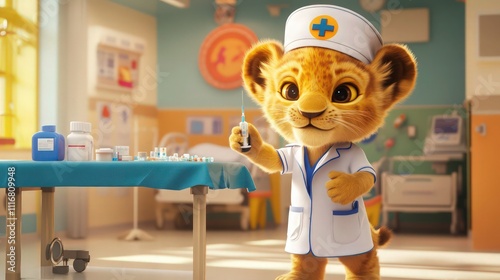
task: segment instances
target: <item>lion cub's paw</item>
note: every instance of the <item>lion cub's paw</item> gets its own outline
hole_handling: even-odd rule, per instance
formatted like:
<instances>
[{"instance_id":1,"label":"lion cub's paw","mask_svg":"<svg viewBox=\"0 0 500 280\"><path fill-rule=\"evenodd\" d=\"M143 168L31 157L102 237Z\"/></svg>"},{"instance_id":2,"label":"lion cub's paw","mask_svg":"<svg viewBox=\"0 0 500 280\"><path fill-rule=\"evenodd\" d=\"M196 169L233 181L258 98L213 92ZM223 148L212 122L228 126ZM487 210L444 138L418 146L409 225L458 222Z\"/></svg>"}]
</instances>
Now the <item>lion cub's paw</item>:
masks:
<instances>
[{"instance_id":1,"label":"lion cub's paw","mask_svg":"<svg viewBox=\"0 0 500 280\"><path fill-rule=\"evenodd\" d=\"M229 144L231 149L237 152L241 152L241 147L243 140L241 134L241 128L238 126L236 126L232 128L231 133L229 139Z\"/></svg>"},{"instance_id":2,"label":"lion cub's paw","mask_svg":"<svg viewBox=\"0 0 500 280\"><path fill-rule=\"evenodd\" d=\"M329 176L330 180L326 182L326 187L328 195L334 203L339 203L345 205L351 203L359 196L363 194L358 191L357 185L361 183L357 176L354 174L350 174L342 172L336 171L330 171Z\"/></svg>"},{"instance_id":3,"label":"lion cub's paw","mask_svg":"<svg viewBox=\"0 0 500 280\"><path fill-rule=\"evenodd\" d=\"M275 280L321 280L325 278L318 278L319 276L300 275L292 272L286 274L278 276Z\"/></svg>"},{"instance_id":4,"label":"lion cub's paw","mask_svg":"<svg viewBox=\"0 0 500 280\"><path fill-rule=\"evenodd\" d=\"M302 278L298 276L294 276L290 274L292 273L288 273L288 274L281 275L274 279L277 280L301 280Z\"/></svg>"}]
</instances>

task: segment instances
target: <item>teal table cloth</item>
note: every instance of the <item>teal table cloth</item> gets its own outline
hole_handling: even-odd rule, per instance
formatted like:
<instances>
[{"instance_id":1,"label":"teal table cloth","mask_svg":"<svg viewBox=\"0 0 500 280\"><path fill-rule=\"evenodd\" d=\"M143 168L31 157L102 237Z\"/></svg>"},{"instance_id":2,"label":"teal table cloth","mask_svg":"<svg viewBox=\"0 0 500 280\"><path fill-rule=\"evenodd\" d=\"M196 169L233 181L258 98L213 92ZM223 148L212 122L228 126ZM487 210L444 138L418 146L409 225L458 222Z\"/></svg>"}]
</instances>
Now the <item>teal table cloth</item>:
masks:
<instances>
[{"instance_id":1,"label":"teal table cloth","mask_svg":"<svg viewBox=\"0 0 500 280\"><path fill-rule=\"evenodd\" d=\"M179 190L202 185L214 190L228 188L232 189L245 188L250 192L255 190L255 185L247 168L242 163L224 162L178 162L156 161L124 161L102 162L95 161L87 162L55 161L0 161L0 188L7 188L10 176L14 178L15 187L28 187L99 186L140 186L158 189Z\"/></svg>"}]
</instances>

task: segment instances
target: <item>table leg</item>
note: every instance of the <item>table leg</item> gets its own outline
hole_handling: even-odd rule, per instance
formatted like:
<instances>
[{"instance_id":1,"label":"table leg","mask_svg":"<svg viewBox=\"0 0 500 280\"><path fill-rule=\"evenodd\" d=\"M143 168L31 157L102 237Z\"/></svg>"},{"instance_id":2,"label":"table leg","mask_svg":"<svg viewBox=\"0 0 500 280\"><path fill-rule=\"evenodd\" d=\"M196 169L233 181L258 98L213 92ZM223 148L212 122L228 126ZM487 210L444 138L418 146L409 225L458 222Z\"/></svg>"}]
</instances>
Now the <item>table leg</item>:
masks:
<instances>
[{"instance_id":1,"label":"table leg","mask_svg":"<svg viewBox=\"0 0 500 280\"><path fill-rule=\"evenodd\" d=\"M6 191L6 203L7 207L6 220L6 261L5 280L21 280L21 235L22 231L21 227L22 223L22 192L20 188L9 187Z\"/></svg>"},{"instance_id":2,"label":"table leg","mask_svg":"<svg viewBox=\"0 0 500 280\"><path fill-rule=\"evenodd\" d=\"M451 212L451 220L450 231L453 235L457 234L458 230L458 222L457 224L458 218L458 212L456 206L455 207Z\"/></svg>"},{"instance_id":3,"label":"table leg","mask_svg":"<svg viewBox=\"0 0 500 280\"><path fill-rule=\"evenodd\" d=\"M205 280L206 274L206 195L208 192L208 186L196 186L191 189L191 194L193 194L193 264L193 280Z\"/></svg>"},{"instance_id":4,"label":"table leg","mask_svg":"<svg viewBox=\"0 0 500 280\"><path fill-rule=\"evenodd\" d=\"M54 236L54 201L55 187L48 187L46 188L42 188L42 199L41 222L41 238L40 243L41 252L40 261L42 278L50 276L52 272L52 265L51 261L46 258L46 246L53 240Z\"/></svg>"},{"instance_id":5,"label":"table leg","mask_svg":"<svg viewBox=\"0 0 500 280\"><path fill-rule=\"evenodd\" d=\"M388 226L389 217L388 213L389 214L387 210L382 209L382 214L383 212L382 219L382 226Z\"/></svg>"}]
</instances>

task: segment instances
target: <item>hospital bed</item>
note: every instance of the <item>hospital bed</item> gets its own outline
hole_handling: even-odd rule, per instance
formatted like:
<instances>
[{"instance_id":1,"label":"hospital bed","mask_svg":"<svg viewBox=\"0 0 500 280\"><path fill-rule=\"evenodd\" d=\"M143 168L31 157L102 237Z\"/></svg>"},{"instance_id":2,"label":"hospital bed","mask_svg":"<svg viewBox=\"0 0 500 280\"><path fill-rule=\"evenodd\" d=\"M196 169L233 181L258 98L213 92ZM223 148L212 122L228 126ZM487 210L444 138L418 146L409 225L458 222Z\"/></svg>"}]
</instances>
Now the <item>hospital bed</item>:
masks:
<instances>
[{"instance_id":1,"label":"hospital bed","mask_svg":"<svg viewBox=\"0 0 500 280\"><path fill-rule=\"evenodd\" d=\"M191 223L190 219L192 216L192 196L187 188L186 190L173 192L159 189L155 197L156 219L156 224L157 228L162 229L165 225L165 221L172 221L177 228L183 228ZM201 157L214 157L215 162L241 162L249 168L250 163L243 157L229 148L224 146L207 143L200 144L189 148L187 136L181 133L169 133L160 140L159 147L166 147L169 155L176 153L180 155L187 153L191 155L197 155ZM209 190L207 197L207 213L239 213L239 227L243 230L247 230L249 225L249 212L247 192L243 189L236 189L232 190L226 190L223 192L215 190Z\"/></svg>"}]
</instances>

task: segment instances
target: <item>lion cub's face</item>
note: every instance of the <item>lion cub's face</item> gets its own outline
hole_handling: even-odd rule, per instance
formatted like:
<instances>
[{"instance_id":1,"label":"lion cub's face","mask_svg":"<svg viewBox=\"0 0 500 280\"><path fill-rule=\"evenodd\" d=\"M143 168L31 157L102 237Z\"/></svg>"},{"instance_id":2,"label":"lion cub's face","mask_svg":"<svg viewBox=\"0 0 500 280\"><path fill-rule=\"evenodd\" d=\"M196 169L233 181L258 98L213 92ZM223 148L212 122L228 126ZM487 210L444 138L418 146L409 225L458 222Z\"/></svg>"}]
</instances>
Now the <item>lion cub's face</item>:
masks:
<instances>
[{"instance_id":1,"label":"lion cub's face","mask_svg":"<svg viewBox=\"0 0 500 280\"><path fill-rule=\"evenodd\" d=\"M261 106L269 122L287 141L300 143L306 146L315 147L329 145L340 142L358 141L368 136L381 126L387 111L394 103L407 95L413 86L417 74L413 58L405 48L397 46L392 50L397 56L396 66L386 55L375 59L371 64L367 65L344 54L328 49L312 47L300 48L284 54L280 45L275 42L266 42L254 47L245 58L243 75L246 89ZM401 56L393 50L402 51L408 56ZM395 73L395 69L403 72Z\"/></svg>"},{"instance_id":2,"label":"lion cub's face","mask_svg":"<svg viewBox=\"0 0 500 280\"><path fill-rule=\"evenodd\" d=\"M345 55L331 50L318 48L303 48L288 53L266 69L266 92L264 101L262 105L268 119L280 132L289 141L302 143L307 146L322 146L337 142L354 141L369 135L380 125L384 116L384 109L379 105L380 101L371 93L377 90L377 86L373 81L376 75L370 73L370 69L361 63Z\"/></svg>"}]
</instances>

